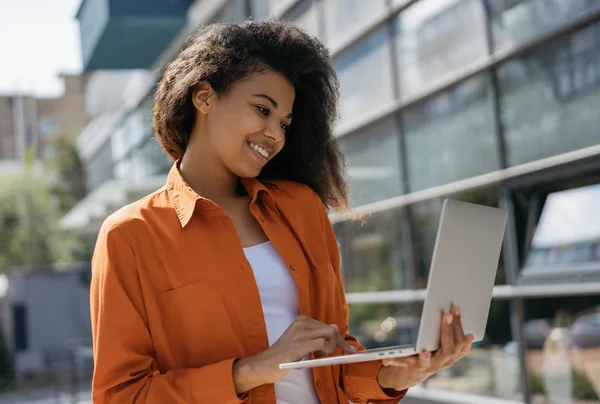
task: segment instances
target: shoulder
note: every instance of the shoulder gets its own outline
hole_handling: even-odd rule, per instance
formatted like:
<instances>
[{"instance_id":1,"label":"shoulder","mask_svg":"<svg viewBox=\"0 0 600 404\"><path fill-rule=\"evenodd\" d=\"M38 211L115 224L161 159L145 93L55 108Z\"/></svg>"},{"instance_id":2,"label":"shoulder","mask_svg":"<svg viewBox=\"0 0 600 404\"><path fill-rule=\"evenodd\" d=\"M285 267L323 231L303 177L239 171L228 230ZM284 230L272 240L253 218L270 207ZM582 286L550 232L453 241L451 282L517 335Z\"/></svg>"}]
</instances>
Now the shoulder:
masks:
<instances>
[{"instance_id":1,"label":"shoulder","mask_svg":"<svg viewBox=\"0 0 600 404\"><path fill-rule=\"evenodd\" d=\"M280 209L284 211L301 213L305 217L318 217L321 221L323 217L327 217L327 212L325 206L317 193L307 185L292 181L279 180L271 183L270 190L276 205Z\"/></svg>"},{"instance_id":2,"label":"shoulder","mask_svg":"<svg viewBox=\"0 0 600 404\"><path fill-rule=\"evenodd\" d=\"M137 231L147 228L151 220L162 210L161 208L169 204L167 189L163 187L158 190L132 203L126 205L120 208L106 218L101 226L100 235L106 235L118 233L124 236L133 234Z\"/></svg>"},{"instance_id":3,"label":"shoulder","mask_svg":"<svg viewBox=\"0 0 600 404\"><path fill-rule=\"evenodd\" d=\"M298 203L304 203L308 202L312 204L316 203L320 203L320 199L316 192L306 185L298 182L285 180L278 180L268 183L272 185L269 188L272 194L276 200L292 201Z\"/></svg>"}]
</instances>

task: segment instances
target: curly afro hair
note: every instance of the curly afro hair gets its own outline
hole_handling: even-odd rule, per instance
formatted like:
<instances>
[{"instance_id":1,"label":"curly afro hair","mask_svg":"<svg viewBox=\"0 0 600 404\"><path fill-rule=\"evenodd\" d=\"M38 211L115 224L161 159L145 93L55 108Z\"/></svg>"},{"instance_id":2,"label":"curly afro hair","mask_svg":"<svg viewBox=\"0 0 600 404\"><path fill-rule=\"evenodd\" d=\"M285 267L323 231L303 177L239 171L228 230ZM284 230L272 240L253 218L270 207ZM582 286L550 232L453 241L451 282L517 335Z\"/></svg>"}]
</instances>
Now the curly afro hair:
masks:
<instances>
[{"instance_id":1,"label":"curly afro hair","mask_svg":"<svg viewBox=\"0 0 600 404\"><path fill-rule=\"evenodd\" d=\"M293 120L287 135L285 147L262 170L258 178L265 181L290 180L305 184L318 194L325 205L337 209L347 208L348 202L344 159L333 133L339 95L339 85L335 71L332 67L329 53L322 43L288 22L277 20L262 21L248 21L241 23L216 23L205 26L189 38L186 44L176 57L166 68L155 92L154 125L156 136L161 146L174 161L183 157L195 122L195 110L192 100L193 91L199 82L207 80L218 94L226 94L233 84L253 74L270 70L280 73L290 81L295 89L296 96L293 108Z\"/></svg>"}]
</instances>

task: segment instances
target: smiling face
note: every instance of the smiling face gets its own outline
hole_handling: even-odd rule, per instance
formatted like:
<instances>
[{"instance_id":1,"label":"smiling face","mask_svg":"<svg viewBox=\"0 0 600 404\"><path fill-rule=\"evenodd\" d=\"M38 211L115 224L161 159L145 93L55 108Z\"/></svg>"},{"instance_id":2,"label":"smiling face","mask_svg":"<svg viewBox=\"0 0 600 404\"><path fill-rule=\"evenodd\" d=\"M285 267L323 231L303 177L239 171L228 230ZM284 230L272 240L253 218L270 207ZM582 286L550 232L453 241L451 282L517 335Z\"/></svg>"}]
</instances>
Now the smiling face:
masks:
<instances>
[{"instance_id":1,"label":"smiling face","mask_svg":"<svg viewBox=\"0 0 600 404\"><path fill-rule=\"evenodd\" d=\"M295 92L291 83L281 74L271 71L253 74L241 81L234 83L226 94L216 94L208 82L201 82L193 94L193 102L196 109L196 123L189 147L202 148L202 160L210 160L212 168L224 168L239 178L250 178L258 176L263 167L284 147L286 132L291 124Z\"/></svg>"}]
</instances>

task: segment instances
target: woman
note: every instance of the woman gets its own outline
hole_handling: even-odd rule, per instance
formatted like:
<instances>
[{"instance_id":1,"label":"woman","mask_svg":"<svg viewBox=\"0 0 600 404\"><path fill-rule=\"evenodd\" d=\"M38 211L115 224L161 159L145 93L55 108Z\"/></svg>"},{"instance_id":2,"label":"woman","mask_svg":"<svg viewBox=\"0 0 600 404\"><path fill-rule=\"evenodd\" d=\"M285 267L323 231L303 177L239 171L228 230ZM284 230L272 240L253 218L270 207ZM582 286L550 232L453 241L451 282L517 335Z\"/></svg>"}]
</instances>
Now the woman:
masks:
<instances>
[{"instance_id":1,"label":"woman","mask_svg":"<svg viewBox=\"0 0 600 404\"><path fill-rule=\"evenodd\" d=\"M91 304L95 360L93 403L301 403L398 402L410 388L465 355L471 348L471 337L463 334L458 311L445 314L440 351L408 358L288 372L278 370L278 364L312 356L349 353L364 349L348 332L348 311L340 271L339 250L324 206L340 209L347 207L342 158L332 133L338 93L337 80L324 45L288 23L277 21L216 24L201 29L165 71L155 93L154 125L158 141L174 162L164 188L110 216L102 226L94 253Z\"/></svg>"}]
</instances>

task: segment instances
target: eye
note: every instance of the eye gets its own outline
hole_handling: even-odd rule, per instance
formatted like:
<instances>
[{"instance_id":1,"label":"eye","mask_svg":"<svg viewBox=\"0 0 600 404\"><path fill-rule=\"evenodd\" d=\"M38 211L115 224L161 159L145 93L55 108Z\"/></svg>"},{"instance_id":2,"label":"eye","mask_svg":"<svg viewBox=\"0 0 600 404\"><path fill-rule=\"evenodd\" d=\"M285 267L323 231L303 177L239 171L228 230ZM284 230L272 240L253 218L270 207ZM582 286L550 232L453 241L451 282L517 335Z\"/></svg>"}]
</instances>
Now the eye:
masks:
<instances>
[{"instance_id":1,"label":"eye","mask_svg":"<svg viewBox=\"0 0 600 404\"><path fill-rule=\"evenodd\" d=\"M290 129L290 125L284 124L282 122L281 127L283 130L286 135L288 133Z\"/></svg>"},{"instance_id":2,"label":"eye","mask_svg":"<svg viewBox=\"0 0 600 404\"><path fill-rule=\"evenodd\" d=\"M261 114L265 116L268 116L270 111L266 108L261 106L258 106L256 107Z\"/></svg>"}]
</instances>

